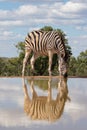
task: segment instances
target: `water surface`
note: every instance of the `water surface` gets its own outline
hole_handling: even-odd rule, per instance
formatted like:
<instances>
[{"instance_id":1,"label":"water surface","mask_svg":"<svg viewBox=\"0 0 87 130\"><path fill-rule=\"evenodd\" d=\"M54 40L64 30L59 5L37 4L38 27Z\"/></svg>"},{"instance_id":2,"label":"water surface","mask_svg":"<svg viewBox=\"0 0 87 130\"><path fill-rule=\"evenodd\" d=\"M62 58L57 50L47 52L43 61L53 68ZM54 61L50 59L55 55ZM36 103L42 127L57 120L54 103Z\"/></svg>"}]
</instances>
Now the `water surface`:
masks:
<instances>
[{"instance_id":1,"label":"water surface","mask_svg":"<svg viewBox=\"0 0 87 130\"><path fill-rule=\"evenodd\" d=\"M62 90L59 89L58 85L60 85L59 82L60 80L54 77L50 83L50 86L49 88L49 79L37 79L32 82L30 79L26 79L25 82L26 86L25 87L21 78L0 78L0 130L25 130L29 129L32 130L36 129L41 130L45 130L47 129L54 130L52 129L59 130L57 129L66 130L64 129L69 130L86 130L87 128L87 109L86 111L87 105L87 78L83 79L84 78L69 78L65 85L66 85L64 89ZM30 117L30 115L28 109L26 111L24 105L26 102L25 100L27 96L26 95L27 93L31 101L33 95L33 98L35 94L32 94L35 93L40 97L38 99L33 101L34 103L39 101L43 102L42 100L47 103L44 99L43 97L47 98L49 101L50 99L50 97L48 98L48 94L50 93L50 89L51 86L52 91L52 102L51 100L48 106L50 105L49 110L50 111L47 115L45 114L43 116L43 111L45 112L45 111L44 104L46 103L41 103L43 104L43 108L44 110L41 111L40 108L40 106L38 106L38 111L35 107L35 110L32 106L33 112ZM53 114L52 116L54 110L53 109L56 109L53 107L54 101L54 99L55 101L58 94L58 105L59 109L63 109L57 113L57 118L55 117L55 121L53 116ZM63 99L59 100L59 95L61 95L60 91L62 92L62 95L64 95ZM34 116L34 113L38 113L39 115L39 110L40 110L40 116ZM70 102L67 98L68 96L71 100ZM51 108L52 110L52 115L50 112ZM33 82L33 87L31 87L31 86ZM63 104L63 107L61 107L61 104ZM32 93L33 90L36 91ZM56 114L54 112L54 117ZM48 110L48 107L47 108L46 110ZM36 112L33 111L36 110ZM41 96L41 100L40 98ZM60 116L59 114L60 112ZM53 121L52 119L53 117Z\"/></svg>"}]
</instances>

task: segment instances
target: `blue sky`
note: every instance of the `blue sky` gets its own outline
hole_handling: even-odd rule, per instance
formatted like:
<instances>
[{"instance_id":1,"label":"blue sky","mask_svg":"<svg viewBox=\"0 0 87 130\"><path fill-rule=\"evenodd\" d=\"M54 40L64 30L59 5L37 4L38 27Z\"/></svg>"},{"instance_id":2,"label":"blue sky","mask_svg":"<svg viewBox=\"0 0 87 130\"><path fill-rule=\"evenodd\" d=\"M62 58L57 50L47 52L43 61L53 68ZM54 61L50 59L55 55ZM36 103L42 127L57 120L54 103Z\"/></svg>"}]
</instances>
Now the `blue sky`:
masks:
<instances>
[{"instance_id":1,"label":"blue sky","mask_svg":"<svg viewBox=\"0 0 87 130\"><path fill-rule=\"evenodd\" d=\"M33 30L39 29L45 26L52 26L52 27L57 29L58 28L62 30L66 33L68 40L70 47L71 45L73 55L76 57L78 56L81 51L85 51L87 48L87 0L0 0L0 57L14 57L19 55L15 46L18 42L23 41L24 41L25 37L27 34L29 32Z\"/></svg>"}]
</instances>

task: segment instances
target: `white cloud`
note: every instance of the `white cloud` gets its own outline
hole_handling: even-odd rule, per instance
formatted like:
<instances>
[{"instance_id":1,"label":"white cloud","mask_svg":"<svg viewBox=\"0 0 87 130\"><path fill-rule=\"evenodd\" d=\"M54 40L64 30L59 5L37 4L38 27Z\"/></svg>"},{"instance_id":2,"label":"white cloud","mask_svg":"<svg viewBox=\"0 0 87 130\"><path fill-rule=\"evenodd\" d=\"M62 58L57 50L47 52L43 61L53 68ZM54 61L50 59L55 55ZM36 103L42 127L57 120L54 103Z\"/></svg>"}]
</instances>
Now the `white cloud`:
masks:
<instances>
[{"instance_id":1,"label":"white cloud","mask_svg":"<svg viewBox=\"0 0 87 130\"><path fill-rule=\"evenodd\" d=\"M87 31L87 25L85 23L85 26L76 26L76 29L80 31Z\"/></svg>"},{"instance_id":2,"label":"white cloud","mask_svg":"<svg viewBox=\"0 0 87 130\"><path fill-rule=\"evenodd\" d=\"M52 2L52 3L55 1L52 0L36 0L38 1L34 0L24 0L26 1L22 0L14 0L16 1L12 0L0 0L0 2L4 1L8 1L11 2L9 1L14 2L24 2L25 4L25 2L29 3L34 2L38 3L41 2L39 3L43 2L47 2L45 3ZM62 1L60 0L55 0L56 3L57 2Z\"/></svg>"},{"instance_id":3,"label":"white cloud","mask_svg":"<svg viewBox=\"0 0 87 130\"><path fill-rule=\"evenodd\" d=\"M24 35L23 35L19 33L7 30L3 29L5 30L1 29L0 32L0 56L4 57L5 54L5 57L9 57L18 56L17 49L15 46L19 41L23 41L24 39Z\"/></svg>"},{"instance_id":4,"label":"white cloud","mask_svg":"<svg viewBox=\"0 0 87 130\"><path fill-rule=\"evenodd\" d=\"M69 37L69 44L72 48L72 53L73 51L74 56L78 56L80 53L81 52L87 50L87 35L83 34L85 35L77 36Z\"/></svg>"},{"instance_id":5,"label":"white cloud","mask_svg":"<svg viewBox=\"0 0 87 130\"><path fill-rule=\"evenodd\" d=\"M4 15L4 18L7 17L8 11L6 10L1 10L0 8L0 19L3 18Z\"/></svg>"},{"instance_id":6,"label":"white cloud","mask_svg":"<svg viewBox=\"0 0 87 130\"><path fill-rule=\"evenodd\" d=\"M7 20L5 21L0 21L0 26L4 26L2 27L7 26L18 26L23 25L23 21L19 20L13 20L15 21L11 20L13 21L9 20L10 21Z\"/></svg>"},{"instance_id":7,"label":"white cloud","mask_svg":"<svg viewBox=\"0 0 87 130\"><path fill-rule=\"evenodd\" d=\"M70 1L78 3L87 3L87 0L70 0Z\"/></svg>"},{"instance_id":8,"label":"white cloud","mask_svg":"<svg viewBox=\"0 0 87 130\"><path fill-rule=\"evenodd\" d=\"M7 19L5 20L0 21L0 25L2 26L7 25L5 26L10 25L14 26L18 25L17 26L21 25L21 27L24 23L24 25L28 25L29 24L30 26L30 21L29 23L30 20L32 24L31 25L32 26L33 23L34 25L37 20L38 22L38 24L42 22L42 23L46 24L44 23L49 23L49 19L50 19L50 23L52 23L56 21L56 22L60 21L60 25L62 23L63 25L63 20L66 21L66 24L74 24L74 25L78 23L84 23L85 19L84 21L85 18L82 19L82 20L78 18L84 17L83 16L84 13L86 16L87 14L85 14L85 12L87 9L86 5L82 3L77 3L69 2L65 3L65 4L61 2L56 2L58 3L54 3L49 6L48 4L34 5L26 4L28 5L24 5L18 6L20 7L14 10L0 10L0 18L3 19ZM28 20L28 23L27 21ZM64 23L65 25L65 22Z\"/></svg>"},{"instance_id":9,"label":"white cloud","mask_svg":"<svg viewBox=\"0 0 87 130\"><path fill-rule=\"evenodd\" d=\"M2 35L5 36L11 36L13 33L14 32L8 31L4 31Z\"/></svg>"},{"instance_id":10,"label":"white cloud","mask_svg":"<svg viewBox=\"0 0 87 130\"><path fill-rule=\"evenodd\" d=\"M23 5L21 6L14 12L15 14L20 16L20 15L22 16L26 15L24 16L29 15L36 14L38 9L37 6L33 5Z\"/></svg>"},{"instance_id":11,"label":"white cloud","mask_svg":"<svg viewBox=\"0 0 87 130\"><path fill-rule=\"evenodd\" d=\"M62 6L61 11L68 13L77 13L86 9L87 11L87 7L85 3L77 3L71 2L67 2L66 4Z\"/></svg>"},{"instance_id":12,"label":"white cloud","mask_svg":"<svg viewBox=\"0 0 87 130\"><path fill-rule=\"evenodd\" d=\"M4 30L2 31L0 31L0 40L6 41L4 40L8 41L6 40L15 40L15 38L19 38L23 36L17 33L13 33L12 31Z\"/></svg>"}]
</instances>

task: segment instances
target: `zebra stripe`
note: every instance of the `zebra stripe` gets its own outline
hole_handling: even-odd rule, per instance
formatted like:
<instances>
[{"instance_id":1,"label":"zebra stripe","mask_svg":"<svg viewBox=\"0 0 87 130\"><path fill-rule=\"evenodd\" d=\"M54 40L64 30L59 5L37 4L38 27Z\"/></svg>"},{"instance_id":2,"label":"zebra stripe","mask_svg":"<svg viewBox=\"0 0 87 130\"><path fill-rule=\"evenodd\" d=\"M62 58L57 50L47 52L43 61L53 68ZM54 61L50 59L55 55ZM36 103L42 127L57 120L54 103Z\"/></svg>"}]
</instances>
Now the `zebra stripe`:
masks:
<instances>
[{"instance_id":1,"label":"zebra stripe","mask_svg":"<svg viewBox=\"0 0 87 130\"><path fill-rule=\"evenodd\" d=\"M39 52L43 54L45 53L47 56L47 50L54 49L52 50L56 53L59 53L59 50L61 54L62 52L65 57L65 46L61 39L61 36L57 33L59 32L53 31L47 31L49 32L45 31L34 31L30 33L29 33L27 37L25 39L25 48L26 50L30 48L31 49L35 52Z\"/></svg>"}]
</instances>

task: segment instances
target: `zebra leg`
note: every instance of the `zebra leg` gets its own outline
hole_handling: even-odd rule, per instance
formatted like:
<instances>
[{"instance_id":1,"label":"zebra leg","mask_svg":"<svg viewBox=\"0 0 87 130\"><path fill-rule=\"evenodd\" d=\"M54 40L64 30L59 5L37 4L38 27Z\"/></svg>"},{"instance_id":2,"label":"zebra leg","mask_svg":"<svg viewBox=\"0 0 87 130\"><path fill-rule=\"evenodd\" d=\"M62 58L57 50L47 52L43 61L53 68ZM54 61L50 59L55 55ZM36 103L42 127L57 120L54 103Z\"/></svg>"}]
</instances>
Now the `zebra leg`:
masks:
<instances>
[{"instance_id":1,"label":"zebra leg","mask_svg":"<svg viewBox=\"0 0 87 130\"><path fill-rule=\"evenodd\" d=\"M28 97L28 92L26 84L24 84L23 87L25 97Z\"/></svg>"},{"instance_id":2,"label":"zebra leg","mask_svg":"<svg viewBox=\"0 0 87 130\"><path fill-rule=\"evenodd\" d=\"M35 52L32 57L30 62L31 64L31 68L34 73L34 65L35 61L38 57L38 56Z\"/></svg>"},{"instance_id":3,"label":"zebra leg","mask_svg":"<svg viewBox=\"0 0 87 130\"><path fill-rule=\"evenodd\" d=\"M30 61L31 65L32 72L33 70L34 72L34 67L35 59L35 55L33 55Z\"/></svg>"},{"instance_id":4,"label":"zebra leg","mask_svg":"<svg viewBox=\"0 0 87 130\"><path fill-rule=\"evenodd\" d=\"M51 87L51 79L49 79L48 84L48 93L47 102L51 102L52 98L52 94Z\"/></svg>"},{"instance_id":5,"label":"zebra leg","mask_svg":"<svg viewBox=\"0 0 87 130\"><path fill-rule=\"evenodd\" d=\"M27 85L25 83L23 86L24 98L26 100L31 101L30 97L28 93ZM26 102L26 101L25 100L25 102Z\"/></svg>"},{"instance_id":6,"label":"zebra leg","mask_svg":"<svg viewBox=\"0 0 87 130\"><path fill-rule=\"evenodd\" d=\"M64 76L65 79L67 76L67 66L66 62L65 62L63 57L60 56L59 59L59 70L60 76Z\"/></svg>"},{"instance_id":7,"label":"zebra leg","mask_svg":"<svg viewBox=\"0 0 87 130\"><path fill-rule=\"evenodd\" d=\"M62 68L61 57L59 57L59 69L58 67L59 71L60 76L62 76Z\"/></svg>"},{"instance_id":8,"label":"zebra leg","mask_svg":"<svg viewBox=\"0 0 87 130\"><path fill-rule=\"evenodd\" d=\"M39 97L38 96L34 88L34 81L32 79L31 82L30 87L32 95L32 99L37 98L35 97Z\"/></svg>"},{"instance_id":9,"label":"zebra leg","mask_svg":"<svg viewBox=\"0 0 87 130\"><path fill-rule=\"evenodd\" d=\"M49 61L49 69L48 67L49 76L51 76L51 70L52 62L53 54L51 50L48 51Z\"/></svg>"},{"instance_id":10,"label":"zebra leg","mask_svg":"<svg viewBox=\"0 0 87 130\"><path fill-rule=\"evenodd\" d=\"M22 72L22 76L24 76L25 68L27 61L31 52L30 50L25 52L25 56L23 62L23 67Z\"/></svg>"}]
</instances>

